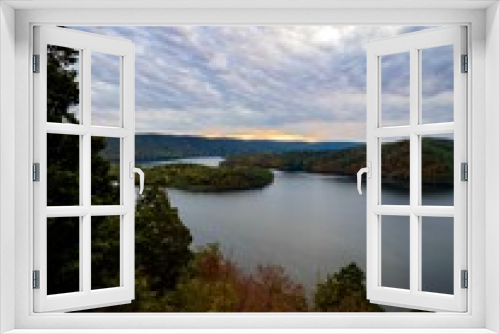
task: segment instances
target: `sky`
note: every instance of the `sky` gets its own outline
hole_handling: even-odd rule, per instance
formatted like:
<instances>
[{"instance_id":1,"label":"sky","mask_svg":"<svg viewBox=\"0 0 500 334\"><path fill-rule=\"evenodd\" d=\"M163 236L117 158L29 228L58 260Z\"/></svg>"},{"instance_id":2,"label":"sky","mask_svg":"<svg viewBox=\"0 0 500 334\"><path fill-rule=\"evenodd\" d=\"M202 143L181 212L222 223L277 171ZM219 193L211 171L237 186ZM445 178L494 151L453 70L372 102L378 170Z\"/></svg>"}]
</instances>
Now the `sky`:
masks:
<instances>
[{"instance_id":1,"label":"sky","mask_svg":"<svg viewBox=\"0 0 500 334\"><path fill-rule=\"evenodd\" d=\"M71 27L79 30L131 40L136 46L136 132L141 133L159 133L233 137L250 139L301 140L312 141L365 140L366 128L366 45L371 40L420 30L428 27L362 26L180 26L176 27ZM444 47L422 51L423 122L433 122L452 121L453 73L452 47ZM409 57L405 54L382 57L382 126L408 124L409 84ZM92 53L92 117L99 125L112 125L117 123L119 103L119 59L115 56Z\"/></svg>"}]
</instances>

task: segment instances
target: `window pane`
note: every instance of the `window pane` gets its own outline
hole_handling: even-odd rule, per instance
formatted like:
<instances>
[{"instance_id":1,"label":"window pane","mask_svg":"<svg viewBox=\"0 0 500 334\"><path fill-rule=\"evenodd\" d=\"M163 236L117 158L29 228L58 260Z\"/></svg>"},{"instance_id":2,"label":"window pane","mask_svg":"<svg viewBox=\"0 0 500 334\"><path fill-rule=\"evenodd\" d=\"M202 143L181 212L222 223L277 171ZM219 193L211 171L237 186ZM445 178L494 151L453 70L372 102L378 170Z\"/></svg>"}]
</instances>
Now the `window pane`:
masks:
<instances>
[{"instance_id":1,"label":"window pane","mask_svg":"<svg viewBox=\"0 0 500 334\"><path fill-rule=\"evenodd\" d=\"M453 44L447 46L443 46L421 50L421 74L422 78L421 87L421 95L422 101L421 110L422 124L429 123L450 122L454 122L454 101L453 97L454 91L454 67Z\"/></svg>"},{"instance_id":2,"label":"window pane","mask_svg":"<svg viewBox=\"0 0 500 334\"><path fill-rule=\"evenodd\" d=\"M410 104L410 76L409 72L410 68L410 59L409 52L396 54L381 56L381 107L381 126L385 127L392 126L409 125Z\"/></svg>"},{"instance_id":3,"label":"window pane","mask_svg":"<svg viewBox=\"0 0 500 334\"><path fill-rule=\"evenodd\" d=\"M447 206L454 206L454 138L453 134L422 136L421 140L422 146L421 152L422 156L422 205Z\"/></svg>"},{"instance_id":4,"label":"window pane","mask_svg":"<svg viewBox=\"0 0 500 334\"><path fill-rule=\"evenodd\" d=\"M79 285L79 259L80 255L79 251L80 229L80 217L59 217L57 218L47 218L47 294L51 295L63 293L76 292L80 290Z\"/></svg>"},{"instance_id":5,"label":"window pane","mask_svg":"<svg viewBox=\"0 0 500 334\"><path fill-rule=\"evenodd\" d=\"M385 287L390 287L404 289L409 289L410 279L409 280L410 270L410 256L409 252L410 238L410 222L408 216L383 216L381 219L381 285Z\"/></svg>"},{"instance_id":6,"label":"window pane","mask_svg":"<svg viewBox=\"0 0 500 334\"><path fill-rule=\"evenodd\" d=\"M422 291L441 293L448 294L453 294L453 272L454 266L453 262L454 230L453 218L447 217L422 217L421 239L422 245Z\"/></svg>"},{"instance_id":7,"label":"window pane","mask_svg":"<svg viewBox=\"0 0 500 334\"><path fill-rule=\"evenodd\" d=\"M47 134L47 206L73 206L80 205L80 196L79 192L80 188L80 137L75 135Z\"/></svg>"},{"instance_id":8,"label":"window pane","mask_svg":"<svg viewBox=\"0 0 500 334\"><path fill-rule=\"evenodd\" d=\"M120 216L109 216L107 217L92 217L91 236L92 266L91 270L92 274L91 289L100 289L120 286Z\"/></svg>"},{"instance_id":9,"label":"window pane","mask_svg":"<svg viewBox=\"0 0 500 334\"><path fill-rule=\"evenodd\" d=\"M381 142L381 202L382 205L409 205L410 175L410 145L409 138L405 137L399 138L385 138L380 140Z\"/></svg>"},{"instance_id":10,"label":"window pane","mask_svg":"<svg viewBox=\"0 0 500 334\"><path fill-rule=\"evenodd\" d=\"M117 138L92 137L91 144L92 145L91 188L92 197L91 202L92 205L120 205L120 145L121 139Z\"/></svg>"},{"instance_id":11,"label":"window pane","mask_svg":"<svg viewBox=\"0 0 500 334\"><path fill-rule=\"evenodd\" d=\"M92 125L100 126L121 127L121 95L120 76L121 60L119 56L110 55L96 52L92 52L91 61L91 83L92 95L91 95Z\"/></svg>"},{"instance_id":12,"label":"window pane","mask_svg":"<svg viewBox=\"0 0 500 334\"><path fill-rule=\"evenodd\" d=\"M80 123L80 108L79 103L80 87L80 50L52 45L47 45L47 122L66 123L71 123L75 124Z\"/></svg>"}]
</instances>

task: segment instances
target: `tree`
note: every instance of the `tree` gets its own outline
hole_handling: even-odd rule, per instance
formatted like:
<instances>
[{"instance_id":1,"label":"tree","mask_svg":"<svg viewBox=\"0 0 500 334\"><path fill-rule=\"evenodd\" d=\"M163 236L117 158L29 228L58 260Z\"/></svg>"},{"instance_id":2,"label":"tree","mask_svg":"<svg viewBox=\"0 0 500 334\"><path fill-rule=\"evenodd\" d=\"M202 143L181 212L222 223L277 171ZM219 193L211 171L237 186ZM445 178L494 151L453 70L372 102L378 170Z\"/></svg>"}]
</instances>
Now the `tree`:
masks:
<instances>
[{"instance_id":1,"label":"tree","mask_svg":"<svg viewBox=\"0 0 500 334\"><path fill-rule=\"evenodd\" d=\"M135 225L135 272L136 278L135 283L136 295L134 301L130 304L121 305L107 308L96 309L97 312L161 312L176 311L170 299L170 293L175 290L180 277L184 275L193 256L190 247L192 240L191 231L181 222L176 208L171 207L164 188L158 185L145 186L144 195L139 198L136 204ZM100 253L106 253L105 249Z\"/></svg>"},{"instance_id":2,"label":"tree","mask_svg":"<svg viewBox=\"0 0 500 334\"><path fill-rule=\"evenodd\" d=\"M78 68L76 65L79 63L79 52L73 49L54 45L47 45L47 121L49 122L78 124L78 119L74 113L69 112L70 108L78 105L79 101Z\"/></svg>"},{"instance_id":3,"label":"tree","mask_svg":"<svg viewBox=\"0 0 500 334\"><path fill-rule=\"evenodd\" d=\"M307 312L307 304L303 288L289 277L283 267L272 265L259 265L251 274L238 267L236 263L222 254L218 244L208 244L197 251L188 272L180 281L176 289L171 295L172 304L175 310L184 312Z\"/></svg>"},{"instance_id":4,"label":"tree","mask_svg":"<svg viewBox=\"0 0 500 334\"><path fill-rule=\"evenodd\" d=\"M175 290L171 295L171 300L175 310L179 312L220 312L235 311L235 306L239 298L235 289L235 281L237 281L240 274L234 263L224 258L221 252L218 244L208 244L196 251L193 258Z\"/></svg>"},{"instance_id":5,"label":"tree","mask_svg":"<svg viewBox=\"0 0 500 334\"><path fill-rule=\"evenodd\" d=\"M190 248L192 237L190 231L181 221L176 208L172 208L170 204L164 188L156 184L144 190L145 195L137 201L136 214L136 267L139 271L147 274L150 278L153 291L164 291L174 289L180 275L193 256Z\"/></svg>"},{"instance_id":6,"label":"tree","mask_svg":"<svg viewBox=\"0 0 500 334\"><path fill-rule=\"evenodd\" d=\"M354 263L350 263L349 265L342 267L338 273L329 274L324 281L317 284L314 296L314 310L320 312L383 312L382 308L375 304L371 304L366 298L365 273Z\"/></svg>"}]
</instances>

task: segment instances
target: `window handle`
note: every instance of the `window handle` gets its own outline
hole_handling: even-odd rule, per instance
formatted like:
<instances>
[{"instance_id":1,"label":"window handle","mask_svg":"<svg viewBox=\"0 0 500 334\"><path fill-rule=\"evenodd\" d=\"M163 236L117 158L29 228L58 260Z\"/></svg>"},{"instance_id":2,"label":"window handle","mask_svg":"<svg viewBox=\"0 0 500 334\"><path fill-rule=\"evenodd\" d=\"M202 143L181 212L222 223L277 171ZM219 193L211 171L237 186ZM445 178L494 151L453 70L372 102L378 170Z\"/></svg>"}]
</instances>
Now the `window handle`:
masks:
<instances>
[{"instance_id":1,"label":"window handle","mask_svg":"<svg viewBox=\"0 0 500 334\"><path fill-rule=\"evenodd\" d=\"M368 161L367 166L368 167L362 168L357 172L357 188L360 195L362 194L361 185L362 175L363 173L367 173L367 178L371 178L371 162L369 162Z\"/></svg>"},{"instance_id":2,"label":"window handle","mask_svg":"<svg viewBox=\"0 0 500 334\"><path fill-rule=\"evenodd\" d=\"M141 194L143 193L144 185L144 172L139 168L135 168L133 162L130 162L129 166L130 174L130 178L134 179L134 173L135 173L139 174L140 180L140 185L139 194Z\"/></svg>"}]
</instances>

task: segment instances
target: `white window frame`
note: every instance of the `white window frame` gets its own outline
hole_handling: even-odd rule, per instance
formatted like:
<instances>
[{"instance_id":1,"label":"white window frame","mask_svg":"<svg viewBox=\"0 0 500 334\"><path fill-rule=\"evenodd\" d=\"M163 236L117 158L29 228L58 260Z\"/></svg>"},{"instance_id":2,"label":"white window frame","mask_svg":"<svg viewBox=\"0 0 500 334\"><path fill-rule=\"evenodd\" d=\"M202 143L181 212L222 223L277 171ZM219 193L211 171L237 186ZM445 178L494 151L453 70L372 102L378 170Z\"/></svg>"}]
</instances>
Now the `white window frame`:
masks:
<instances>
[{"instance_id":1,"label":"white window frame","mask_svg":"<svg viewBox=\"0 0 500 334\"><path fill-rule=\"evenodd\" d=\"M112 7L114 2L90 1L84 6L81 1L56 2L8 1L0 4L0 108L0 297L0 331L12 330L16 333L83 333L103 333L113 329L120 333L127 328L127 333L178 332L207 332L218 333L249 332L276 333L280 332L335 333L345 332L354 333L500 333L500 265L499 261L500 175L498 168L500 161L499 109L500 105L500 12L496 3L489 2L459 1L447 2L409 1L398 4L393 1L332 2L297 0L292 7L291 2L272 2L256 0L238 5L238 9L224 9L231 5L224 1L200 2L185 0L179 3L172 1L169 5L151 1L137 2L131 1L120 3L133 9L102 10L102 7ZM32 124L31 81L32 27L38 24L85 25L122 25L235 24L252 25L256 24L381 25L467 25L469 33L469 53L471 74L468 79L469 97L468 131L471 135L468 144L470 154L468 220L470 221L468 235L469 268L468 313L340 314L49 314L34 314L31 285L32 205L31 160ZM13 188L15 192L15 202L11 197Z\"/></svg>"}]
</instances>

